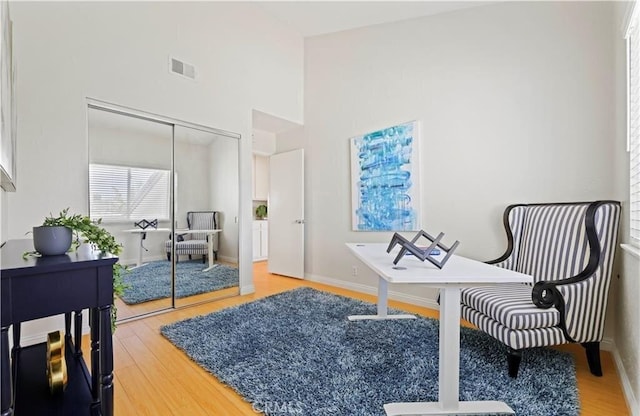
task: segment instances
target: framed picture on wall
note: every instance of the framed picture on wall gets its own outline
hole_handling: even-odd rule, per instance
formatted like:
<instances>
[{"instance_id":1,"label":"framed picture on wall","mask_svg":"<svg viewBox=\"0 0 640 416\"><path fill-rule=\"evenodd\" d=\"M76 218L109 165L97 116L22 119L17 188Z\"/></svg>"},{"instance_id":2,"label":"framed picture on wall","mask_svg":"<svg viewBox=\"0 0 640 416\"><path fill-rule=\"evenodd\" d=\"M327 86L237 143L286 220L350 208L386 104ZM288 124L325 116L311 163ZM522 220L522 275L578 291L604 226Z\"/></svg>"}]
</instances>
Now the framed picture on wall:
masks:
<instances>
[{"instance_id":1,"label":"framed picture on wall","mask_svg":"<svg viewBox=\"0 0 640 416\"><path fill-rule=\"evenodd\" d=\"M15 86L16 68L13 47L13 29L9 14L8 1L0 1L0 186L6 191L16 191L16 133L17 119Z\"/></svg>"},{"instance_id":2,"label":"framed picture on wall","mask_svg":"<svg viewBox=\"0 0 640 416\"><path fill-rule=\"evenodd\" d=\"M351 157L352 226L353 231L414 231L420 229L420 211L419 156L419 121L411 121L354 137L350 139Z\"/></svg>"}]
</instances>

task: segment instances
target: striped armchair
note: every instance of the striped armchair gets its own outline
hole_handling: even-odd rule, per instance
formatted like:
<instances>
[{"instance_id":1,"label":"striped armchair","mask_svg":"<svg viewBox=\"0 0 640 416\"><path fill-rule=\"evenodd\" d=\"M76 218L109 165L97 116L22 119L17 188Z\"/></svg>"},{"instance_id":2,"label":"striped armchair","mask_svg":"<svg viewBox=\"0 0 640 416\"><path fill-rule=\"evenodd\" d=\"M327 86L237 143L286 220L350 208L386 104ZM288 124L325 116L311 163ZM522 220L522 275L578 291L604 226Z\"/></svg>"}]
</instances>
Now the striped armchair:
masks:
<instances>
[{"instance_id":1,"label":"striped armchair","mask_svg":"<svg viewBox=\"0 0 640 416\"><path fill-rule=\"evenodd\" d=\"M208 238L206 233L194 233L182 234L176 233L177 239L175 251L177 261L180 255L188 255L190 260L192 255L202 255L203 263L205 262L208 251ZM191 211L187 213L187 225L190 230L197 230L218 229L219 223L219 211ZM219 241L219 234L213 234L213 247L214 259L217 260L217 256ZM165 246L168 260L171 260L171 240L167 240Z\"/></svg>"},{"instance_id":2,"label":"striped armchair","mask_svg":"<svg viewBox=\"0 0 640 416\"><path fill-rule=\"evenodd\" d=\"M504 222L508 239L508 248L503 256L487 263L531 275L534 279L533 286L526 284L510 284L462 289L461 310L463 317L507 346L509 375L516 378L523 349L577 342L585 348L591 374L602 376L599 344L602 339L612 266L616 246L620 209L619 201L597 201L588 203L569 203L514 205L508 206L504 214Z\"/></svg>"}]
</instances>

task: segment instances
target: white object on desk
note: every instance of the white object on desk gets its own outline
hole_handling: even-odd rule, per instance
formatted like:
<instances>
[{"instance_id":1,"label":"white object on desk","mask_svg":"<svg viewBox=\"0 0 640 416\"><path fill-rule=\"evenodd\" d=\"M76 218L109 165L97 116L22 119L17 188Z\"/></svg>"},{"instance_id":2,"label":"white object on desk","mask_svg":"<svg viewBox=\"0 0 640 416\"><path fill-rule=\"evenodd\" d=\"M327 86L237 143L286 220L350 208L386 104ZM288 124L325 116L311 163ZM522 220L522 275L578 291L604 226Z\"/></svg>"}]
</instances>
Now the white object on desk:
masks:
<instances>
[{"instance_id":1,"label":"white object on desk","mask_svg":"<svg viewBox=\"0 0 640 416\"><path fill-rule=\"evenodd\" d=\"M533 277L455 255L451 257L443 268L439 269L430 263L425 263L411 256L404 257L402 266L393 266L393 259L398 251L386 252L387 244L363 244L347 243L352 253L379 276L378 299L378 314L371 317L375 319L387 319L387 283L421 284L440 288L439 361L439 391L438 402L398 403L385 404L384 408L388 416L406 415L447 414L515 413L506 403L497 401L459 401L459 362L460 340L460 288L505 283L532 283ZM349 320L366 319L369 316L350 316Z\"/></svg>"}]
</instances>

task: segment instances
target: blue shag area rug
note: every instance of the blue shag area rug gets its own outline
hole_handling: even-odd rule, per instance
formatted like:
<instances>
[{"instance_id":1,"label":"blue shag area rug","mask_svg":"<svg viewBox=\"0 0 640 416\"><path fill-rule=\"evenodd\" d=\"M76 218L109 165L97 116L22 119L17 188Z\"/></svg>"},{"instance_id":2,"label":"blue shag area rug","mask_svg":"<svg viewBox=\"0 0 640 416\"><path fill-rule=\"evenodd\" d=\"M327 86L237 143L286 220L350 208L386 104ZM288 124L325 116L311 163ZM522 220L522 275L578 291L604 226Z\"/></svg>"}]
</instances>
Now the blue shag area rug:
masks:
<instances>
[{"instance_id":1,"label":"blue shag area rug","mask_svg":"<svg viewBox=\"0 0 640 416\"><path fill-rule=\"evenodd\" d=\"M376 314L376 305L307 288L300 288L227 309L164 326L160 332L197 363L231 387L251 403L254 410L270 415L297 414L307 416L360 416L385 415L383 404L393 402L438 401L438 321L433 319L370 321L348 321L347 316L353 314ZM514 380L507 375L506 347L486 334L476 330L461 327L460 400L497 400L506 402L520 416L577 416L579 411L574 362L570 354L544 348L528 350L524 353L518 377Z\"/></svg>"},{"instance_id":2,"label":"blue shag area rug","mask_svg":"<svg viewBox=\"0 0 640 416\"><path fill-rule=\"evenodd\" d=\"M197 260L178 262L176 272L176 297L181 298L222 289L239 285L239 278L238 269L220 264L209 271L203 272L207 265ZM165 260L151 262L139 267L132 269L123 275L124 283L128 286L121 298L126 304L136 304L158 299L166 298L171 296L171 289L170 262Z\"/></svg>"}]
</instances>

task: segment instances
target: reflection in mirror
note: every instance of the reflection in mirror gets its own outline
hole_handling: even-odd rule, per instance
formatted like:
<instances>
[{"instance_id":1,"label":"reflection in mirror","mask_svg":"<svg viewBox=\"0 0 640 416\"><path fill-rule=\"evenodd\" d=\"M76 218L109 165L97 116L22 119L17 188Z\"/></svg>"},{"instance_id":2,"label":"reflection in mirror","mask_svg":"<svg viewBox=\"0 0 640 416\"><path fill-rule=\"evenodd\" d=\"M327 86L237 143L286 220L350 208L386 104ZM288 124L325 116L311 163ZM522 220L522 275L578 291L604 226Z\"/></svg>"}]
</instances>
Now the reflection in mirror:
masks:
<instances>
[{"instance_id":1,"label":"reflection in mirror","mask_svg":"<svg viewBox=\"0 0 640 416\"><path fill-rule=\"evenodd\" d=\"M123 276L128 286L123 296L115 300L119 320L171 307L171 270L166 258L165 242L170 234L171 221L170 202L171 165L173 126L161 123L90 107L88 111L89 159L89 211L92 219L102 218L102 225L124 246L120 258L121 263L129 266L130 271ZM153 223L143 230L134 224L145 221Z\"/></svg>"},{"instance_id":2,"label":"reflection in mirror","mask_svg":"<svg viewBox=\"0 0 640 416\"><path fill-rule=\"evenodd\" d=\"M195 129L176 125L174 133L175 201L175 216L176 228L175 247L176 307L239 294L238 251L238 208L239 194L238 143L237 139ZM170 251L167 244L169 258Z\"/></svg>"}]
</instances>

